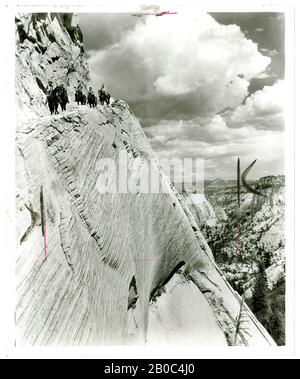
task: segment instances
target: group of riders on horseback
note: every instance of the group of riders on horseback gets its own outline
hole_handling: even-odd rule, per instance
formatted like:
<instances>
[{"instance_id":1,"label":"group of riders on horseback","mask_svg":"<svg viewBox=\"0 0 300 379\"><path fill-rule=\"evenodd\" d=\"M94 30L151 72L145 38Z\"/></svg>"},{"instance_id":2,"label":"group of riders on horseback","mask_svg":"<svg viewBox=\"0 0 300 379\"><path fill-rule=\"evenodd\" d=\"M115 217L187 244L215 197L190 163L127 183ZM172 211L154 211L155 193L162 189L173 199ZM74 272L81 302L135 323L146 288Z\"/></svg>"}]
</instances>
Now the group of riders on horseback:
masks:
<instances>
[{"instance_id":1,"label":"group of riders on horseback","mask_svg":"<svg viewBox=\"0 0 300 379\"><path fill-rule=\"evenodd\" d=\"M69 101L67 92L63 84L62 84L58 86L53 89L52 83L50 81L47 91L47 100L49 108L51 115L54 114L58 114L58 107L60 104L62 111L66 110L66 106Z\"/></svg>"},{"instance_id":2,"label":"group of riders on horseback","mask_svg":"<svg viewBox=\"0 0 300 379\"><path fill-rule=\"evenodd\" d=\"M66 105L69 101L67 92L63 84L58 86L53 89L53 86L51 82L49 82L47 93L47 100L49 108L51 114L58 114L58 106L61 106L62 111L66 110ZM88 103L90 107L97 107L97 98L94 93L92 87L90 87L87 96L83 93L82 84L79 84L76 90L75 95L75 100L79 106L79 104L84 105ZM108 106L110 103L110 94L108 94L103 83L101 88L98 92L98 97L102 106L105 102Z\"/></svg>"}]
</instances>

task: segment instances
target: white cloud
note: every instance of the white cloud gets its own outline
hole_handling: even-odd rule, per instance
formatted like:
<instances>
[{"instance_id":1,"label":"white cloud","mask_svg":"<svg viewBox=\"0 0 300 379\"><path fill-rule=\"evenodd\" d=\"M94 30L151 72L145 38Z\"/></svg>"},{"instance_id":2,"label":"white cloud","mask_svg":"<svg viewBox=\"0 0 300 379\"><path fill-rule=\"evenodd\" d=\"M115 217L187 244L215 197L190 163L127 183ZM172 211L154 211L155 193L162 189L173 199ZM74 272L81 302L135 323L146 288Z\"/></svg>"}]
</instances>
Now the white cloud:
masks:
<instances>
[{"instance_id":1,"label":"white cloud","mask_svg":"<svg viewBox=\"0 0 300 379\"><path fill-rule=\"evenodd\" d=\"M260 51L265 54L269 56L270 57L275 56L281 54L275 49L271 50L266 48L261 48Z\"/></svg>"},{"instance_id":2,"label":"white cloud","mask_svg":"<svg viewBox=\"0 0 300 379\"><path fill-rule=\"evenodd\" d=\"M90 56L89 61L93 80L96 88L104 82L115 98L121 98L130 103L135 113L148 125L153 118L161 120L144 129L149 138L153 148L159 156L172 157L204 157L207 172L210 177L234 177L237 156L247 165L257 157L258 162L253 172L257 170L257 176L283 172L283 133L282 90L283 84L279 82L271 87L266 87L245 99L248 94L248 86L253 78L268 78L273 75L271 71L271 57L277 52L268 50L258 50L258 45L246 37L237 25L221 25L208 14L181 13L170 17L149 17L137 22L132 28L122 30L112 44Z\"/></svg>"},{"instance_id":3,"label":"white cloud","mask_svg":"<svg viewBox=\"0 0 300 379\"><path fill-rule=\"evenodd\" d=\"M260 73L255 77L258 79L264 79L275 78L279 76L277 75L273 72L272 71L271 65L268 65L268 66L265 71L264 71Z\"/></svg>"},{"instance_id":4,"label":"white cloud","mask_svg":"<svg viewBox=\"0 0 300 379\"><path fill-rule=\"evenodd\" d=\"M147 135L151 137L151 142L166 143L175 140L181 140L194 142L195 141L200 141L206 143L214 143L230 141L233 139L246 137L249 133L250 129L254 132L253 127L245 127L237 129L228 128L224 119L221 116L217 115L209 119L196 119L188 121L167 121L167 120L159 122L157 125L145 128L144 129Z\"/></svg>"},{"instance_id":5,"label":"white cloud","mask_svg":"<svg viewBox=\"0 0 300 379\"><path fill-rule=\"evenodd\" d=\"M256 124L261 121L261 122L266 123L269 119L272 123L276 118L281 120L283 117L284 105L286 97L284 81L278 81L272 86L266 86L261 90L256 92L246 99L245 104L238 106L232 113L229 119L230 122L233 123L255 122Z\"/></svg>"},{"instance_id":6,"label":"white cloud","mask_svg":"<svg viewBox=\"0 0 300 379\"><path fill-rule=\"evenodd\" d=\"M228 127L224 119L220 116L214 116L210 120L204 119L205 120L198 119L187 121L161 121L157 125L150 127L144 129L154 150L157 152L160 157L166 157L171 158L176 157L185 158L192 157L205 159L206 175L211 178L216 177L229 178L233 178L235 174L235 166L237 157L241 158L244 165L250 164L254 159L258 159L257 167L253 171L253 175L260 176L271 174L282 173L284 168L283 135L282 131L257 130L253 125L249 124L237 129Z\"/></svg>"},{"instance_id":7,"label":"white cloud","mask_svg":"<svg viewBox=\"0 0 300 379\"><path fill-rule=\"evenodd\" d=\"M120 97L135 105L143 115L157 112L160 116L164 115L170 117L184 115L185 113L197 115L218 112L225 108L233 108L239 105L246 95L250 80L265 70L270 62L270 58L264 56L259 52L256 44L245 37L237 25L221 25L208 14L198 14L185 13L163 18L149 17L137 24L134 29L124 32L120 41L89 58L89 62L94 81L98 85L104 81L115 97Z\"/></svg>"},{"instance_id":8,"label":"white cloud","mask_svg":"<svg viewBox=\"0 0 300 379\"><path fill-rule=\"evenodd\" d=\"M267 55L271 57L274 56L281 54L275 49L271 50L269 50Z\"/></svg>"},{"instance_id":9,"label":"white cloud","mask_svg":"<svg viewBox=\"0 0 300 379\"><path fill-rule=\"evenodd\" d=\"M268 72L266 71L261 73L255 78L260 79L266 79L274 77Z\"/></svg>"}]
</instances>

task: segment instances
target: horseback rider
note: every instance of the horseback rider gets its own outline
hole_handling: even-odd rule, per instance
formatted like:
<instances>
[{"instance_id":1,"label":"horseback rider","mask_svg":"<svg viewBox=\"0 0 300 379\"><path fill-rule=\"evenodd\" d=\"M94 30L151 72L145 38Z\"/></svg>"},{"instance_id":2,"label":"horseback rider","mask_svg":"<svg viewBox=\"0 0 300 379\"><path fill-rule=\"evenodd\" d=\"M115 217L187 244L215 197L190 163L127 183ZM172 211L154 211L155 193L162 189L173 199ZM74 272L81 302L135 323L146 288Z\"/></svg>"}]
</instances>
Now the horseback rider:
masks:
<instances>
[{"instance_id":1,"label":"horseback rider","mask_svg":"<svg viewBox=\"0 0 300 379\"><path fill-rule=\"evenodd\" d=\"M104 84L102 84L101 88L98 92L98 93L99 99L101 95L104 96L106 95L106 88Z\"/></svg>"},{"instance_id":2,"label":"horseback rider","mask_svg":"<svg viewBox=\"0 0 300 379\"><path fill-rule=\"evenodd\" d=\"M66 89L64 85L65 84L59 84L55 89L57 97L62 109L62 111L66 110L66 106L68 102L69 104L68 94Z\"/></svg>"},{"instance_id":3,"label":"horseback rider","mask_svg":"<svg viewBox=\"0 0 300 379\"><path fill-rule=\"evenodd\" d=\"M76 89L75 94L75 98L78 97L78 98L81 97L82 93L82 85L83 84L79 83Z\"/></svg>"},{"instance_id":4,"label":"horseback rider","mask_svg":"<svg viewBox=\"0 0 300 379\"><path fill-rule=\"evenodd\" d=\"M89 105L91 106L89 107L95 107L97 104L97 99L93 91L92 87L89 87L88 96L87 95Z\"/></svg>"},{"instance_id":5,"label":"horseback rider","mask_svg":"<svg viewBox=\"0 0 300 379\"><path fill-rule=\"evenodd\" d=\"M106 93L106 88L104 84L103 83L100 91L104 93Z\"/></svg>"},{"instance_id":6,"label":"horseback rider","mask_svg":"<svg viewBox=\"0 0 300 379\"><path fill-rule=\"evenodd\" d=\"M59 100L56 92L54 88L53 87L52 81L49 81L46 90L46 101L48 104L51 115L53 114L57 114L58 112L58 108Z\"/></svg>"},{"instance_id":7,"label":"horseback rider","mask_svg":"<svg viewBox=\"0 0 300 379\"><path fill-rule=\"evenodd\" d=\"M106 88L104 84L102 84L101 88L98 92L99 102L100 100L101 105L104 105L105 102L108 106L110 102L110 95L106 90Z\"/></svg>"},{"instance_id":8,"label":"horseback rider","mask_svg":"<svg viewBox=\"0 0 300 379\"><path fill-rule=\"evenodd\" d=\"M79 103L84 104L85 104L86 98L86 97L83 93L83 87L82 83L79 83L76 89L75 96L75 100L79 106Z\"/></svg>"},{"instance_id":9,"label":"horseback rider","mask_svg":"<svg viewBox=\"0 0 300 379\"><path fill-rule=\"evenodd\" d=\"M50 95L51 94L53 90L53 85L51 80L50 82L49 80L48 85L46 89L47 95Z\"/></svg>"},{"instance_id":10,"label":"horseback rider","mask_svg":"<svg viewBox=\"0 0 300 379\"><path fill-rule=\"evenodd\" d=\"M49 81L47 86L46 89L44 102L47 103L49 103L49 99L51 95L53 92L53 85L51 81Z\"/></svg>"},{"instance_id":11,"label":"horseback rider","mask_svg":"<svg viewBox=\"0 0 300 379\"><path fill-rule=\"evenodd\" d=\"M57 92L58 96L62 96L66 95L67 97L67 92L65 87L63 83L62 83L55 88L57 88Z\"/></svg>"}]
</instances>

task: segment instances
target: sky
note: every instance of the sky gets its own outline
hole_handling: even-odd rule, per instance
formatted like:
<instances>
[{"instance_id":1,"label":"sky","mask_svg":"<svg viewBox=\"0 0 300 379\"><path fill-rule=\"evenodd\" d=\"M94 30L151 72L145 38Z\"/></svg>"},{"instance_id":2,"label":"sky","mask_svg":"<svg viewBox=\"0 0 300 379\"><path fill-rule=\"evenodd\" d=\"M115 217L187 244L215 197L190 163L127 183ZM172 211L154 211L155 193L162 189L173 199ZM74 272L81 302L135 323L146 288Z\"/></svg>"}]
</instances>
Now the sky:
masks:
<instances>
[{"instance_id":1,"label":"sky","mask_svg":"<svg viewBox=\"0 0 300 379\"><path fill-rule=\"evenodd\" d=\"M138 18L128 14L80 14L79 21L84 37L85 52L88 60L92 82L96 91L104 83L113 97L123 99L129 104L149 139L152 147L159 157L170 158L204 158L205 179L234 179L236 171L236 161L240 156L242 169L247 167L254 159L258 160L248 178L256 179L262 176L284 174L284 113L283 104L285 97L284 68L284 15L279 13L181 13L160 17L150 16Z\"/></svg>"}]
</instances>

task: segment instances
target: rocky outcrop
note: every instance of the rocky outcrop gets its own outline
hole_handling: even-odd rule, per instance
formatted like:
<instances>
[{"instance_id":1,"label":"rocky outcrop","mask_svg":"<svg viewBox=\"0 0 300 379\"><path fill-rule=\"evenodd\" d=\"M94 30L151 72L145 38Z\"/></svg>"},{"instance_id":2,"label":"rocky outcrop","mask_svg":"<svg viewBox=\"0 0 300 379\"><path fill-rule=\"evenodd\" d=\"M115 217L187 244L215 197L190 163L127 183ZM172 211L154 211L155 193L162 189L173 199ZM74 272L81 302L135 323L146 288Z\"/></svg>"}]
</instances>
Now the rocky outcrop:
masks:
<instances>
[{"instance_id":1,"label":"rocky outcrop","mask_svg":"<svg viewBox=\"0 0 300 379\"><path fill-rule=\"evenodd\" d=\"M46 97L46 90L48 86L48 82L52 81L53 87L64 83L70 99L74 100L75 89L80 81L86 91L89 81L89 76L88 69L83 52L83 41L81 32L78 23L78 18L71 14L41 13L34 13L32 14L18 14L16 17L16 83L17 121L23 122L37 116L42 116L47 112Z\"/></svg>"},{"instance_id":2,"label":"rocky outcrop","mask_svg":"<svg viewBox=\"0 0 300 379\"><path fill-rule=\"evenodd\" d=\"M258 182L258 186L263 189L272 188L277 188L284 187L285 185L285 176L283 175L280 175L276 176L268 176L260 178Z\"/></svg>"},{"instance_id":3,"label":"rocky outcrop","mask_svg":"<svg viewBox=\"0 0 300 379\"><path fill-rule=\"evenodd\" d=\"M194 194L190 193L185 195L184 196L187 203L198 225L201 229L205 226L212 227L216 226L218 219L213 208L206 198L203 194Z\"/></svg>"},{"instance_id":4,"label":"rocky outcrop","mask_svg":"<svg viewBox=\"0 0 300 379\"><path fill-rule=\"evenodd\" d=\"M190 343L224 345L274 345L273 340L247 308L246 315L247 334L237 330L237 320L241 307L241 300L224 278L214 262L211 252L191 212L180 195L172 188L157 166L153 166L161 180L164 193L144 193L141 186L148 178L150 160L153 154L142 129L127 104L119 100L108 106L93 108L69 104L66 111L58 115L50 116L44 104L39 101L32 103L33 99L39 99L41 89L36 83L36 67L53 49L49 36L43 42L47 49L34 55L32 49L36 42L27 39L17 44L17 64L18 68L17 95L20 115L24 110L27 120L18 123L16 142L16 166L17 274L17 291L16 320L18 345L82 345L148 343ZM47 28L52 29L59 48L64 47L66 56L80 55L80 47L69 34L68 28L55 15L50 23L48 14ZM114 191L118 172L105 169L111 163L120 164L120 157L127 160L127 178L136 184L129 193ZM70 91L78 81L77 73L87 73L84 59L78 60L76 74L70 76ZM44 86L48 76L39 71L39 77ZM30 15L20 16L20 20L30 20ZM63 74L53 74L56 81ZM61 18L69 26L69 18ZM32 30L29 35L36 38ZM29 96L21 96L27 91ZM53 64L60 62L60 57ZM20 74L23 69L25 77Z\"/></svg>"}]
</instances>

